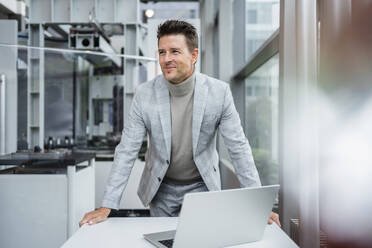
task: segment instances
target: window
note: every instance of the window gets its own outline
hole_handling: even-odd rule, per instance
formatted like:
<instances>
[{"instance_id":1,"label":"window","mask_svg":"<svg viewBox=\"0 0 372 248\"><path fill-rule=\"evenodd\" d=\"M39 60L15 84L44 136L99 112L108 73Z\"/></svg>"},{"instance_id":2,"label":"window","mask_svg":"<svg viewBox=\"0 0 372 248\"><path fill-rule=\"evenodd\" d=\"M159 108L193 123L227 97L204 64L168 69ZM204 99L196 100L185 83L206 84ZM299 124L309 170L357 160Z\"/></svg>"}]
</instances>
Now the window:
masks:
<instances>
[{"instance_id":1,"label":"window","mask_svg":"<svg viewBox=\"0 0 372 248\"><path fill-rule=\"evenodd\" d=\"M251 146L255 162L263 185L279 184L278 159L278 123L279 97L278 93L279 83L279 56L277 54L260 67L245 80L246 95L245 99L245 132ZM253 87L256 90L252 91Z\"/></svg>"},{"instance_id":2,"label":"window","mask_svg":"<svg viewBox=\"0 0 372 248\"><path fill-rule=\"evenodd\" d=\"M257 22L257 10L255 9L251 9L247 11L247 23L250 24L256 24Z\"/></svg>"},{"instance_id":3,"label":"window","mask_svg":"<svg viewBox=\"0 0 372 248\"><path fill-rule=\"evenodd\" d=\"M246 0L246 62L250 57L264 42L267 39L273 34L275 30L279 28L279 0L266 1L252 0Z\"/></svg>"}]
</instances>

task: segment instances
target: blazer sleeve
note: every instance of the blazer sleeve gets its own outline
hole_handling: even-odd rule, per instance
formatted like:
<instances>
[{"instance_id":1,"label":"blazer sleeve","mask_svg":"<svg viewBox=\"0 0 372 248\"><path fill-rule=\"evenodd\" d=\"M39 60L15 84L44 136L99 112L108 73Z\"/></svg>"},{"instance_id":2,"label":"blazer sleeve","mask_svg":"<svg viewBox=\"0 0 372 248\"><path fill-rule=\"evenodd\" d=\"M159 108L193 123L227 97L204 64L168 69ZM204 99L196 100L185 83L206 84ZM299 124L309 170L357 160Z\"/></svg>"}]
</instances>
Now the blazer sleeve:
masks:
<instances>
[{"instance_id":1,"label":"blazer sleeve","mask_svg":"<svg viewBox=\"0 0 372 248\"><path fill-rule=\"evenodd\" d=\"M103 199L101 206L113 209L119 209L120 201L124 190L126 186L135 161L138 155L138 153L146 134L146 129L143 118L140 95L137 90L132 103L127 123L124 123L124 128L122 134L120 143L116 146L113 165L107 182Z\"/></svg>"},{"instance_id":2,"label":"blazer sleeve","mask_svg":"<svg viewBox=\"0 0 372 248\"><path fill-rule=\"evenodd\" d=\"M241 187L261 186L260 180L254 161L250 145L244 133L239 116L234 104L233 99L230 88L227 84L226 86L222 113L219 126L219 130L227 148L238 179L240 183Z\"/></svg>"}]
</instances>

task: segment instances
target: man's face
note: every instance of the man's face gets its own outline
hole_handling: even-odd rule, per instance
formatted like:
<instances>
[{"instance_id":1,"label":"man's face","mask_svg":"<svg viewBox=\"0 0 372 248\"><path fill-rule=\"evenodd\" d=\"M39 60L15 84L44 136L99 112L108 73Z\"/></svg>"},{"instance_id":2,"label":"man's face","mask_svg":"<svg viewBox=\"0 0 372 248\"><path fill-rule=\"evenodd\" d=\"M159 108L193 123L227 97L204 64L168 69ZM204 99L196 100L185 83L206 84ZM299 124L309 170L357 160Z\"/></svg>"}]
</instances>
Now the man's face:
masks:
<instances>
[{"instance_id":1,"label":"man's face","mask_svg":"<svg viewBox=\"0 0 372 248\"><path fill-rule=\"evenodd\" d=\"M173 83L179 83L183 81L193 74L194 66L198 56L198 50L196 47L192 52L188 49L185 36L181 34L174 35L167 35L160 38L158 43L159 61L163 75L169 81Z\"/></svg>"}]
</instances>

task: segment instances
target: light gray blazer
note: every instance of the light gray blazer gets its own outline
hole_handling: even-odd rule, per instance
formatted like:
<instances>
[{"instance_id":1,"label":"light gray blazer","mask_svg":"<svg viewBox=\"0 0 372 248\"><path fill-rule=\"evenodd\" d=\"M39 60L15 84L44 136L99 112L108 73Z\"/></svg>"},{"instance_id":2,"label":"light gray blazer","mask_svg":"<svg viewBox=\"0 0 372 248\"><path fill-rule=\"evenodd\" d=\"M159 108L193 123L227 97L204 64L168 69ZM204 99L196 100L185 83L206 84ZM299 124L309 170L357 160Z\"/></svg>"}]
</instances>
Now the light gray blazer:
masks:
<instances>
[{"instance_id":1,"label":"light gray blazer","mask_svg":"<svg viewBox=\"0 0 372 248\"><path fill-rule=\"evenodd\" d=\"M164 77L161 75L148 82L138 86L133 100L128 120L124 125L121 141L115 150L114 163L106 187L102 206L118 210L123 191L126 185L139 150L147 132L149 136L149 149L144 169L138 190L138 194L143 204L147 207L156 193L168 169L171 152L171 124L170 95ZM196 73L194 96L192 131L192 144L194 161L206 185L210 191L221 190L221 184L219 166L219 159L216 147L216 133L218 129L223 138L231 159L237 176L242 187L259 186L261 183L254 162L249 144L243 132L239 116L235 108L230 89L228 84L200 73Z\"/></svg>"}]
</instances>

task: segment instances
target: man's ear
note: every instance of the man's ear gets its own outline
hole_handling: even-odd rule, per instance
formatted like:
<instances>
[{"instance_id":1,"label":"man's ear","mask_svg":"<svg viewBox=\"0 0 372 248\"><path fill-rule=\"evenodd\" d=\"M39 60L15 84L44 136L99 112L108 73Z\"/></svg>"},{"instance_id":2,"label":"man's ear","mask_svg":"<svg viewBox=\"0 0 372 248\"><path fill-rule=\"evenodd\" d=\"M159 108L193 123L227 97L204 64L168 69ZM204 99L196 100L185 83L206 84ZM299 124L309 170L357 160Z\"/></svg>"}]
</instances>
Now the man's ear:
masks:
<instances>
[{"instance_id":1,"label":"man's ear","mask_svg":"<svg viewBox=\"0 0 372 248\"><path fill-rule=\"evenodd\" d=\"M198 48L195 48L192 52L191 54L193 59L193 63L195 64L196 63L198 58L199 52Z\"/></svg>"}]
</instances>

